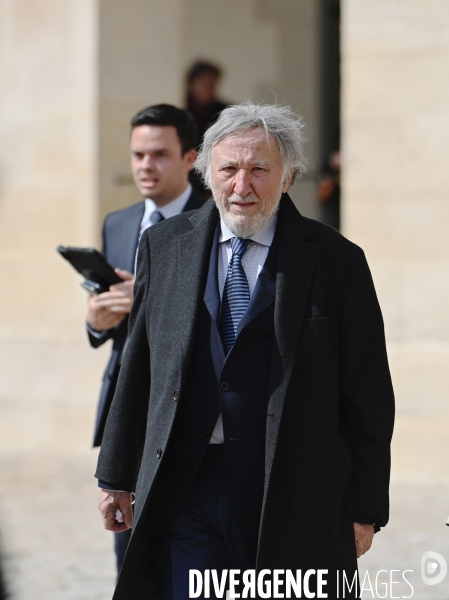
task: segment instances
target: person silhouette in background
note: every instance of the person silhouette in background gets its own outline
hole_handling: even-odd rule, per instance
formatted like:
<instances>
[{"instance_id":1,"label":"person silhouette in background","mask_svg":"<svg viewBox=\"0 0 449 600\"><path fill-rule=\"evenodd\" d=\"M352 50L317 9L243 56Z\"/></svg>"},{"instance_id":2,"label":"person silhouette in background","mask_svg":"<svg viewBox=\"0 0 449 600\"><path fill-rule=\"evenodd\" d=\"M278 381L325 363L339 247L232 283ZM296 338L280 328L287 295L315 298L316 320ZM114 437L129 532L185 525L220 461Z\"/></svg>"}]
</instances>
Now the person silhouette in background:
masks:
<instances>
[{"instance_id":1,"label":"person silhouette in background","mask_svg":"<svg viewBox=\"0 0 449 600\"><path fill-rule=\"evenodd\" d=\"M334 135L334 139L331 147L323 163L321 171L318 178L317 195L316 199L320 207L320 221L337 229L340 229L340 196L341 174L340 131L338 127Z\"/></svg>"},{"instance_id":2,"label":"person silhouette in background","mask_svg":"<svg viewBox=\"0 0 449 600\"><path fill-rule=\"evenodd\" d=\"M340 179L341 165L340 150L338 149L331 153L323 166L322 172L320 173L317 191L317 200L321 209L321 221L337 229L340 227Z\"/></svg>"},{"instance_id":3,"label":"person silhouette in background","mask_svg":"<svg viewBox=\"0 0 449 600\"><path fill-rule=\"evenodd\" d=\"M208 127L217 120L222 110L231 104L223 101L218 98L218 90L223 74L222 70L218 66L206 61L195 61L187 72L186 81L186 99L185 103L187 111L192 115L197 125L198 131L197 150L202 142L204 134ZM211 195L210 190L206 188L203 182L196 172L192 170L190 173L189 179L194 188L207 200Z\"/></svg>"},{"instance_id":4,"label":"person silhouette in background","mask_svg":"<svg viewBox=\"0 0 449 600\"><path fill-rule=\"evenodd\" d=\"M0 563L0 600L7 600L9 596L7 592L5 583L3 575L3 571Z\"/></svg>"}]
</instances>

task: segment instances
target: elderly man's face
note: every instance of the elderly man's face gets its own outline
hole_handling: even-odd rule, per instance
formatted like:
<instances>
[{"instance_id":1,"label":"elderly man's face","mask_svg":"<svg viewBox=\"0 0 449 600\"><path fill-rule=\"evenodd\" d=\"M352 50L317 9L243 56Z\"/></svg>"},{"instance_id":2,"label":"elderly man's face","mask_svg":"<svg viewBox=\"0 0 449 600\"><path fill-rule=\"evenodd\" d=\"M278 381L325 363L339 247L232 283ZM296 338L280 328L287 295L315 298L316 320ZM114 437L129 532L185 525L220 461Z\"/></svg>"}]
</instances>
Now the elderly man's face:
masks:
<instances>
[{"instance_id":1,"label":"elderly man's face","mask_svg":"<svg viewBox=\"0 0 449 600\"><path fill-rule=\"evenodd\" d=\"M223 219L232 232L239 237L250 237L262 228L276 211L282 194L288 190L290 176L285 181L278 143L272 135L268 140L264 129L255 127L236 135L230 136L219 143L212 149L211 160L211 184L213 195Z\"/></svg>"}]
</instances>

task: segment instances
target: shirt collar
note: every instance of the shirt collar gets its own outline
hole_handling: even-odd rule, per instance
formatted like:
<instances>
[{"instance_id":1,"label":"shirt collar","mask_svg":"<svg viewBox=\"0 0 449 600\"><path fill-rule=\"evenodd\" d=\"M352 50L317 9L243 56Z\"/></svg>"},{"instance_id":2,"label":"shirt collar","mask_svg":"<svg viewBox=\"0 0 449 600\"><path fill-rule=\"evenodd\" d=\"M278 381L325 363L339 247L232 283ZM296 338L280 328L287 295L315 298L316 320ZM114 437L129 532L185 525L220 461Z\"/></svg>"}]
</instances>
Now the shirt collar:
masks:
<instances>
[{"instance_id":1,"label":"shirt collar","mask_svg":"<svg viewBox=\"0 0 449 600\"><path fill-rule=\"evenodd\" d=\"M182 194L170 202L161 207L157 206L151 198L145 198L145 209L142 223L148 221L152 213L158 210L166 220L167 219L178 214L182 211L190 196L193 188L189 182L187 186Z\"/></svg>"},{"instance_id":2,"label":"shirt collar","mask_svg":"<svg viewBox=\"0 0 449 600\"><path fill-rule=\"evenodd\" d=\"M266 246L270 247L272 243L274 236L277 223L278 215L279 214L275 213L263 228L252 236L249 239L260 244ZM220 222L221 230L219 240L220 243L225 242L236 236L227 226L224 222L222 218L220 218Z\"/></svg>"}]
</instances>

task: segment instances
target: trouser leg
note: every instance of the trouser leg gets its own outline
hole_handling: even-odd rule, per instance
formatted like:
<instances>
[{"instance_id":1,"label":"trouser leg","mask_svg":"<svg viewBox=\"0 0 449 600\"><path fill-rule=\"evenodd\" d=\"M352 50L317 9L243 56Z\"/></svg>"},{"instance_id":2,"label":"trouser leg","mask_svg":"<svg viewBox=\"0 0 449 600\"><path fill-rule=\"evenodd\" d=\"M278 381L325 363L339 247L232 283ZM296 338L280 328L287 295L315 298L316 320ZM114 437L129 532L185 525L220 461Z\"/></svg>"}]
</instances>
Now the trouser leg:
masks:
<instances>
[{"instance_id":1,"label":"trouser leg","mask_svg":"<svg viewBox=\"0 0 449 600\"><path fill-rule=\"evenodd\" d=\"M206 570L216 570L219 582L223 569L240 569L241 571L255 567L255 552L257 540L247 540L233 514L231 506L229 484L223 447L211 446L207 452L200 467L180 504L157 540L156 545L159 584L161 600L189 600L189 571L195 569L203 575ZM211 581L210 594L211 599L217 598Z\"/></svg>"},{"instance_id":2,"label":"trouser leg","mask_svg":"<svg viewBox=\"0 0 449 600\"><path fill-rule=\"evenodd\" d=\"M125 531L118 533L114 533L114 548L116 556L116 560L117 572L119 575L124 558L128 545L131 535L131 529Z\"/></svg>"}]
</instances>

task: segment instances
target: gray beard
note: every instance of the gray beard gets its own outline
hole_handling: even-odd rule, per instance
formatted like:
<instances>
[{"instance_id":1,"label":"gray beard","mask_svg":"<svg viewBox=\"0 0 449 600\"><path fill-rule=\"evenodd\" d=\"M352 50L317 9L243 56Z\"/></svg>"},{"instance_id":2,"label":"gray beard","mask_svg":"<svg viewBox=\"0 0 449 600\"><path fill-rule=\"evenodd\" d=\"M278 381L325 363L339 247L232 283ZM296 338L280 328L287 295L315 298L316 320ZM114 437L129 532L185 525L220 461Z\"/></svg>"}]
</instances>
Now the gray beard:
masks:
<instances>
[{"instance_id":1,"label":"gray beard","mask_svg":"<svg viewBox=\"0 0 449 600\"><path fill-rule=\"evenodd\" d=\"M215 201L221 217L226 225L237 237L246 239L251 237L263 229L271 218L277 211L279 207L280 198L279 196L279 201L276 203L268 214L257 213L254 217L246 217L243 215L235 215L230 212L223 209L217 201Z\"/></svg>"},{"instance_id":2,"label":"gray beard","mask_svg":"<svg viewBox=\"0 0 449 600\"><path fill-rule=\"evenodd\" d=\"M222 218L227 227L239 238L250 238L263 228L271 217L271 214L267 220L265 215L260 214L260 213L250 218L242 216L236 216L228 212L223 211Z\"/></svg>"}]
</instances>

